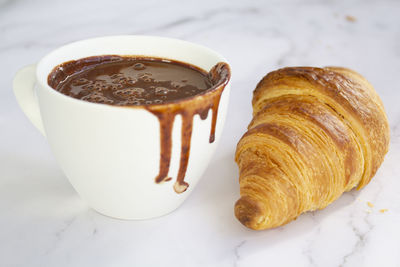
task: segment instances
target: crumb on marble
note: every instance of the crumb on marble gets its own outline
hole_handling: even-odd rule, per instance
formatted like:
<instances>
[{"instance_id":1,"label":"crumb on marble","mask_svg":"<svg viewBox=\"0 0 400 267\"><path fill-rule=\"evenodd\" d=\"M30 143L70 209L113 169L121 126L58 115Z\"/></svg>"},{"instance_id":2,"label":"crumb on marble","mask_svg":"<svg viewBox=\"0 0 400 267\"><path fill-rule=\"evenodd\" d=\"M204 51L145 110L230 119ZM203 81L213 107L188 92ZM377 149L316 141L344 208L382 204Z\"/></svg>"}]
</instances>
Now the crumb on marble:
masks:
<instances>
[{"instance_id":1,"label":"crumb on marble","mask_svg":"<svg viewBox=\"0 0 400 267\"><path fill-rule=\"evenodd\" d=\"M384 213L388 211L388 209L380 209L379 211L380 213Z\"/></svg>"},{"instance_id":2,"label":"crumb on marble","mask_svg":"<svg viewBox=\"0 0 400 267\"><path fill-rule=\"evenodd\" d=\"M346 15L345 19L350 22L356 22L357 21L356 17L350 15Z\"/></svg>"},{"instance_id":3,"label":"crumb on marble","mask_svg":"<svg viewBox=\"0 0 400 267\"><path fill-rule=\"evenodd\" d=\"M370 208L373 208L374 206L374 204L368 201L367 204Z\"/></svg>"},{"instance_id":4,"label":"crumb on marble","mask_svg":"<svg viewBox=\"0 0 400 267\"><path fill-rule=\"evenodd\" d=\"M373 213L372 212L371 210L365 210L365 212L369 213Z\"/></svg>"}]
</instances>

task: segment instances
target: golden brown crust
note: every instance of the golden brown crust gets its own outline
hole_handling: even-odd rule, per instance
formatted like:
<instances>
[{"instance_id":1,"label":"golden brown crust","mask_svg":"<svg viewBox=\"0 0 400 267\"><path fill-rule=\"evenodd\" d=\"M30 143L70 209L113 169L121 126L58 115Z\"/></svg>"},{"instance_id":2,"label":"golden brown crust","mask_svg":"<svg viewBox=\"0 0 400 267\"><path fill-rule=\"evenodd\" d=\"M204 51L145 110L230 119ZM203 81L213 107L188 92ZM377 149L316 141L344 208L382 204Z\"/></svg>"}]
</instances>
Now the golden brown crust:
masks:
<instances>
[{"instance_id":1,"label":"golden brown crust","mask_svg":"<svg viewBox=\"0 0 400 267\"><path fill-rule=\"evenodd\" d=\"M337 67L318 68L306 67L293 67L278 70L270 73L261 80L254 91L253 104L253 118L248 131L239 142L236 151L236 158L240 171L241 199L235 204L235 216L245 225L253 229L263 229L279 226L292 220L303 212L323 208L339 197L342 193L356 187L361 188L369 182L382 162L389 146L389 128L382 102L372 87L360 74L348 69Z\"/></svg>"}]
</instances>

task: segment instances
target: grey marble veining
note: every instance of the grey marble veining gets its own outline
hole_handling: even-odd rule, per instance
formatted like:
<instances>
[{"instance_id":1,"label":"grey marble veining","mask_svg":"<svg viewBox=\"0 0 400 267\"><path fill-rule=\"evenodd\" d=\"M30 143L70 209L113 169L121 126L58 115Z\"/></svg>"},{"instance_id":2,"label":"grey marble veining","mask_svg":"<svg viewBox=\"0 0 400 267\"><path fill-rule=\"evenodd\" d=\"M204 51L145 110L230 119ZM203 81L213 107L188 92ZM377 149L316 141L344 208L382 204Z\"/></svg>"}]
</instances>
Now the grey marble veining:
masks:
<instances>
[{"instance_id":1,"label":"grey marble veining","mask_svg":"<svg viewBox=\"0 0 400 267\"><path fill-rule=\"evenodd\" d=\"M3 0L0 4L0 215L0 266L263 266L400 266L400 167L400 84L398 80L400 69L400 2L387 0L379 1L309 1L305 0L287 1L154 1L77 1L45 0L41 1ZM16 71L23 66L37 61L44 55L60 45L80 39L111 34L141 34L174 37L202 44L218 51L232 64L233 76L229 114L219 148L198 187L184 204L173 214L149 221L120 221L105 217L89 209L69 184L54 160L46 141L33 127L20 111L11 90L11 81ZM234 218L233 205L238 196L237 168L233 160L235 146L250 120L252 91L259 80L268 72L277 68L295 65L308 65L315 66L336 65L350 67L360 72L372 83L383 100L391 126L391 143L390 150L376 176L363 191L351 191L323 210L302 215L296 221L274 230L255 232L242 227Z\"/></svg>"}]
</instances>

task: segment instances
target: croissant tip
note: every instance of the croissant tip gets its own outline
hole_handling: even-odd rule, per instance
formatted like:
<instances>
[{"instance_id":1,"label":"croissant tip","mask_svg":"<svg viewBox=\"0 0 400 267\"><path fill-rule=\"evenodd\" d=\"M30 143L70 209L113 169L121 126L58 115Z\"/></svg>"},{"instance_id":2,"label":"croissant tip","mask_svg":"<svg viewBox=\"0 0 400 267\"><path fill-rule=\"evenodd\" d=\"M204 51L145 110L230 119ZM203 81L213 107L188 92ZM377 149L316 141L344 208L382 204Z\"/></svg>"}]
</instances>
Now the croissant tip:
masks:
<instances>
[{"instance_id":1,"label":"croissant tip","mask_svg":"<svg viewBox=\"0 0 400 267\"><path fill-rule=\"evenodd\" d=\"M261 230L260 223L264 221L265 217L262 211L263 210L260 202L250 197L246 196L242 196L235 204L235 215L238 220L245 226L251 229L256 230Z\"/></svg>"}]
</instances>

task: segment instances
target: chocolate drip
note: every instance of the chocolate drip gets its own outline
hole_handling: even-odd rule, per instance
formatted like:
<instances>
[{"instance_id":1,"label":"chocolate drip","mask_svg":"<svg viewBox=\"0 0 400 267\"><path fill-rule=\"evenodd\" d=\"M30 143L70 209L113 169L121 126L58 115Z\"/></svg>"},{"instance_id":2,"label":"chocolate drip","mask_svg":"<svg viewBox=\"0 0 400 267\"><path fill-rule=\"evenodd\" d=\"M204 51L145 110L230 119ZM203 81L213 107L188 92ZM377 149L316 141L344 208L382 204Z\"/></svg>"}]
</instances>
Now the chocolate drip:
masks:
<instances>
[{"instance_id":1,"label":"chocolate drip","mask_svg":"<svg viewBox=\"0 0 400 267\"><path fill-rule=\"evenodd\" d=\"M212 99L211 105L212 115L212 121L209 140L209 143L213 143L215 139L216 121L217 121L218 109L220 100L222 93L227 81L228 81L230 77L229 76L230 74L228 65L225 63L219 63L213 67L210 71L208 75L212 83L217 84L217 86L219 86L223 87L220 93L215 95ZM224 82L225 78L227 80Z\"/></svg>"},{"instance_id":2,"label":"chocolate drip","mask_svg":"<svg viewBox=\"0 0 400 267\"><path fill-rule=\"evenodd\" d=\"M174 185L174 189L176 193L182 193L186 191L189 185L184 180L189 161L191 140L193 124L193 118L197 113L203 121L208 117L208 113L211 108L212 114L211 128L208 142L213 143L215 139L216 124L220 99L223 91L230 78L229 66L222 62L215 65L210 71L208 75L213 85L211 89L207 90L205 93L183 101L164 105L154 105L146 106L146 109L152 113L158 118L160 125L160 166L159 173L155 180L158 183L171 180L168 174L171 159L172 133L172 127L175 116L179 114L182 116L181 147L180 164L177 179Z\"/></svg>"},{"instance_id":3,"label":"chocolate drip","mask_svg":"<svg viewBox=\"0 0 400 267\"><path fill-rule=\"evenodd\" d=\"M172 129L174 121L174 117L172 117L167 113L152 112L157 116L159 120L160 126L160 137L161 135L160 142L160 161L159 174L155 179L156 183L160 183L164 181L169 181L173 178L168 177L168 175L170 164L171 153L172 145L172 139L170 138L172 134Z\"/></svg>"},{"instance_id":4,"label":"chocolate drip","mask_svg":"<svg viewBox=\"0 0 400 267\"><path fill-rule=\"evenodd\" d=\"M180 193L184 192L188 188L189 184L184 181L185 174L187 169L190 152L190 146L192 133L193 123L193 116L195 115L186 112L182 112L182 118L181 141L181 147L180 164L176 182L175 181L174 188L175 192Z\"/></svg>"},{"instance_id":5,"label":"chocolate drip","mask_svg":"<svg viewBox=\"0 0 400 267\"><path fill-rule=\"evenodd\" d=\"M220 100L221 94L218 94L213 100L213 106L211 107L212 113L212 121L211 128L210 132L209 143L213 143L215 139L215 133L217 117L218 113L218 109Z\"/></svg>"}]
</instances>

